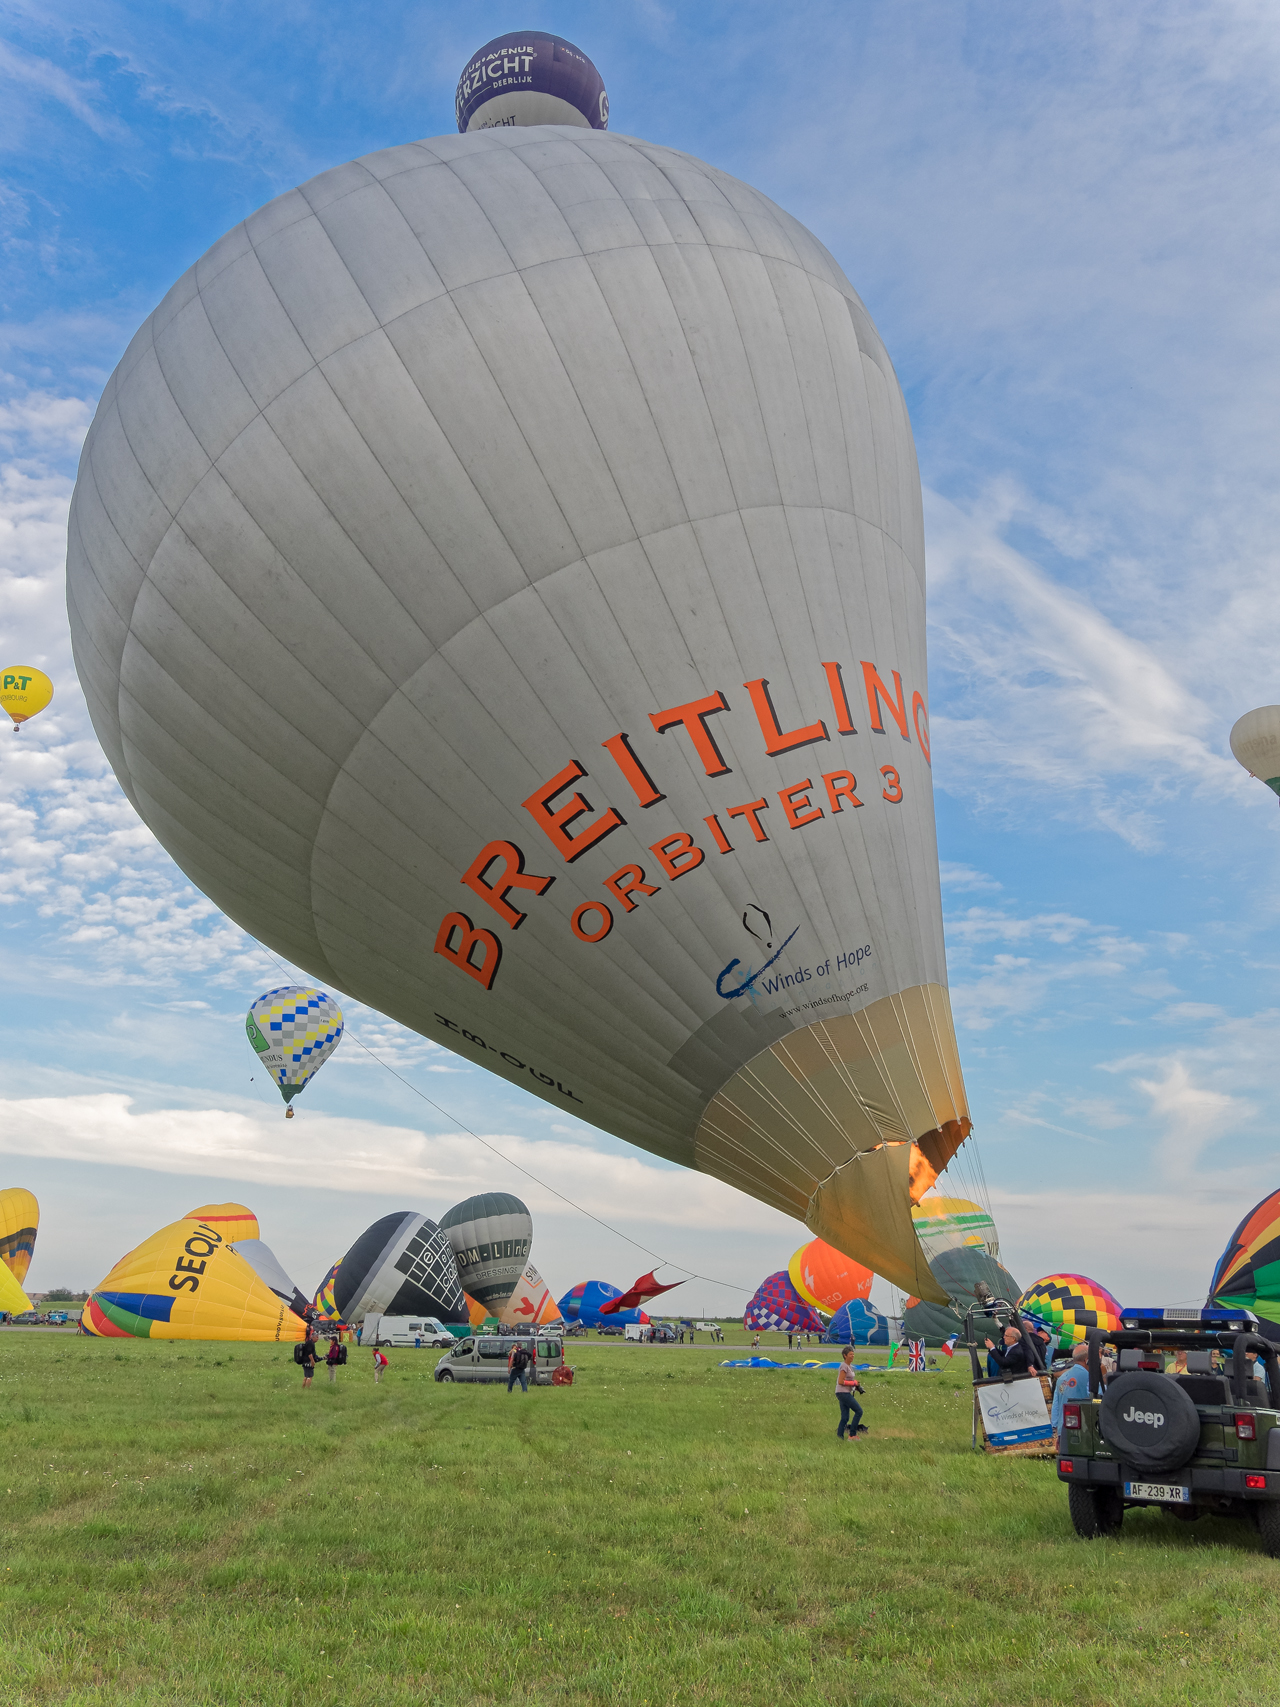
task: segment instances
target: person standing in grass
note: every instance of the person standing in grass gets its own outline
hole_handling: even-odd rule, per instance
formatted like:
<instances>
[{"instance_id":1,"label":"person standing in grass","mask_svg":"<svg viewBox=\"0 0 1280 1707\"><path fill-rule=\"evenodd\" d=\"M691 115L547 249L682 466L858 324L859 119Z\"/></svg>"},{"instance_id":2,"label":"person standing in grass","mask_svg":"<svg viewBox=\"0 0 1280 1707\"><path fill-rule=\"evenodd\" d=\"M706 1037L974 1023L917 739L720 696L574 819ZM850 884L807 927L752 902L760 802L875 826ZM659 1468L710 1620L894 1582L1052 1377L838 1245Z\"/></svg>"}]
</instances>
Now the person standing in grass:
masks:
<instances>
[{"instance_id":1,"label":"person standing in grass","mask_svg":"<svg viewBox=\"0 0 1280 1707\"><path fill-rule=\"evenodd\" d=\"M517 1380L519 1381L523 1392L527 1394L531 1360L529 1349L518 1339L513 1346L508 1359L509 1378L508 1383L508 1393L511 1393Z\"/></svg>"},{"instance_id":2,"label":"person standing in grass","mask_svg":"<svg viewBox=\"0 0 1280 1707\"><path fill-rule=\"evenodd\" d=\"M318 1347L313 1327L308 1326L306 1336L302 1344L300 1361L304 1371L304 1389L311 1388L318 1351Z\"/></svg>"},{"instance_id":3,"label":"person standing in grass","mask_svg":"<svg viewBox=\"0 0 1280 1707\"><path fill-rule=\"evenodd\" d=\"M862 1422L862 1409L856 1396L865 1392L858 1382L853 1362L855 1348L851 1345L844 1348L837 1371L836 1394L840 1410L840 1418L836 1438L854 1440L858 1434L868 1432Z\"/></svg>"},{"instance_id":4,"label":"person standing in grass","mask_svg":"<svg viewBox=\"0 0 1280 1707\"><path fill-rule=\"evenodd\" d=\"M375 1384L380 1384L383 1372L388 1365L388 1359L380 1346L376 1345L372 1348Z\"/></svg>"},{"instance_id":5,"label":"person standing in grass","mask_svg":"<svg viewBox=\"0 0 1280 1707\"><path fill-rule=\"evenodd\" d=\"M335 1336L330 1339L325 1361L329 1372L329 1380L331 1384L336 1384L336 1372L339 1365L342 1361L342 1354L338 1338Z\"/></svg>"}]
</instances>

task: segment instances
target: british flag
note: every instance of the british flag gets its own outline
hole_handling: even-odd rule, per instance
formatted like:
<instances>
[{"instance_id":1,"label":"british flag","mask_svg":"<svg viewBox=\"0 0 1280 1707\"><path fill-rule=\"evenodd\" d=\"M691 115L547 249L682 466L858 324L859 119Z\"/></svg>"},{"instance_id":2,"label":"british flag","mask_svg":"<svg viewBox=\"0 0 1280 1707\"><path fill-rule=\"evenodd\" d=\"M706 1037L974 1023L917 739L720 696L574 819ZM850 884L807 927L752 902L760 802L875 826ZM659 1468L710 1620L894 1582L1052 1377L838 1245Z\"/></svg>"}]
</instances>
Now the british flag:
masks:
<instances>
[{"instance_id":1,"label":"british flag","mask_svg":"<svg viewBox=\"0 0 1280 1707\"><path fill-rule=\"evenodd\" d=\"M926 1342L921 1339L914 1339L909 1341L909 1370L915 1372L924 1372L926 1368Z\"/></svg>"}]
</instances>

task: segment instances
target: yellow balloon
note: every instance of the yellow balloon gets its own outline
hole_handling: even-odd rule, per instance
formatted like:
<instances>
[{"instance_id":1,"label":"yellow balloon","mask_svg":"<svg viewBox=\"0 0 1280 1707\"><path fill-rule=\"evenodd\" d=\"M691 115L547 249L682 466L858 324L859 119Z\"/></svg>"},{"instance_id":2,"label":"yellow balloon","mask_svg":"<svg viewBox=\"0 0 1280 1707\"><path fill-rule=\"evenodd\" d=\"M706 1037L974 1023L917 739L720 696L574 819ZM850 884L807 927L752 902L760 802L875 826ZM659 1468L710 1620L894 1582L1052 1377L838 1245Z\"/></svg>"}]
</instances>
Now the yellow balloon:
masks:
<instances>
[{"instance_id":1,"label":"yellow balloon","mask_svg":"<svg viewBox=\"0 0 1280 1707\"><path fill-rule=\"evenodd\" d=\"M25 1280L34 1249L39 1219L38 1201L31 1192L22 1188L8 1188L0 1192L0 1263L6 1266L20 1287ZM14 1307L0 1302L0 1311ZM29 1309L31 1304L23 1304L20 1308Z\"/></svg>"},{"instance_id":2,"label":"yellow balloon","mask_svg":"<svg viewBox=\"0 0 1280 1707\"><path fill-rule=\"evenodd\" d=\"M34 1306L10 1271L4 1264L0 1263L0 1311L15 1314L33 1310Z\"/></svg>"},{"instance_id":3,"label":"yellow balloon","mask_svg":"<svg viewBox=\"0 0 1280 1707\"><path fill-rule=\"evenodd\" d=\"M87 1331L100 1336L198 1340L298 1341L305 1336L305 1323L230 1246L234 1238L257 1237L256 1218L240 1204L209 1205L158 1231L119 1261L89 1297L80 1320Z\"/></svg>"},{"instance_id":4,"label":"yellow balloon","mask_svg":"<svg viewBox=\"0 0 1280 1707\"><path fill-rule=\"evenodd\" d=\"M15 732L18 732L22 723L42 711L51 701L54 691L53 683L47 675L32 666L14 665L0 670L0 704L13 720Z\"/></svg>"}]
</instances>

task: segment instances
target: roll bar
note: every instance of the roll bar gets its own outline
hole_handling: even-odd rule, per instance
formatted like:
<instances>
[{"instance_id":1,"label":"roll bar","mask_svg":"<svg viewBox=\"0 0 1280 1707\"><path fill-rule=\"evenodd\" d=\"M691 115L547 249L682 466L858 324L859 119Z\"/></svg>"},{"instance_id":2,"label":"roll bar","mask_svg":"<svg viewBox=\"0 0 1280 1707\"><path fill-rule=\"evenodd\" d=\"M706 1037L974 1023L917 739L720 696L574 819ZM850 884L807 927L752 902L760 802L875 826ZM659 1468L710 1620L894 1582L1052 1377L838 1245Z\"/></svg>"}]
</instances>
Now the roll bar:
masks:
<instances>
[{"instance_id":1,"label":"roll bar","mask_svg":"<svg viewBox=\"0 0 1280 1707\"><path fill-rule=\"evenodd\" d=\"M1270 1399L1273 1406L1280 1407L1280 1347L1260 1334L1248 1330L1234 1333L1227 1331L1192 1332L1172 1326L1167 1329L1130 1329L1114 1330L1092 1327L1086 1329L1090 1397L1098 1398L1102 1387L1101 1350L1104 1345L1112 1345L1119 1349L1215 1349L1231 1357L1231 1387L1233 1403L1244 1409L1247 1405L1248 1356L1251 1351L1263 1360L1267 1375Z\"/></svg>"}]
</instances>

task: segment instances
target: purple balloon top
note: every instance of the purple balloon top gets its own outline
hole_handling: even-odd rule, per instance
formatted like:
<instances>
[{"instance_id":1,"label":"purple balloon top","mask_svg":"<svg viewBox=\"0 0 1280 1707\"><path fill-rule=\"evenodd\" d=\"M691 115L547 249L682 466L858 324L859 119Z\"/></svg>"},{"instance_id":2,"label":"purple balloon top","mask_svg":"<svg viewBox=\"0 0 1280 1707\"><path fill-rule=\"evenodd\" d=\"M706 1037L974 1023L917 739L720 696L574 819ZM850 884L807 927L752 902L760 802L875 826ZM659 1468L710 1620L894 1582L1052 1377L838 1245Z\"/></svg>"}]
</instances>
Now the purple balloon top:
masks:
<instances>
[{"instance_id":1,"label":"purple balloon top","mask_svg":"<svg viewBox=\"0 0 1280 1707\"><path fill-rule=\"evenodd\" d=\"M537 30L505 34L489 42L471 57L459 80L455 99L458 131L465 133L477 109L496 97L515 94L552 95L574 107L593 129L608 129L608 99L601 76L590 59L569 41ZM519 123L520 119L510 118L498 122Z\"/></svg>"}]
</instances>

